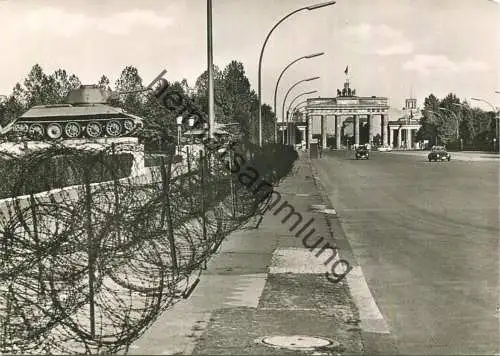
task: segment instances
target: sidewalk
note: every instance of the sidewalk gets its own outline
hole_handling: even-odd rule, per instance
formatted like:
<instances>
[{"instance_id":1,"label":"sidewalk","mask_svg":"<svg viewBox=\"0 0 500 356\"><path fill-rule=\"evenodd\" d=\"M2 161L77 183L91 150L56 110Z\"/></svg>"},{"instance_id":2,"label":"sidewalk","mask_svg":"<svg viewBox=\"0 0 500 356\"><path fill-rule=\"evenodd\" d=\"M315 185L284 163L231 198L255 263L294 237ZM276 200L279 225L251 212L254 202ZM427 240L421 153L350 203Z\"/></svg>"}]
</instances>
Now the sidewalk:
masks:
<instances>
[{"instance_id":1,"label":"sidewalk","mask_svg":"<svg viewBox=\"0 0 500 356\"><path fill-rule=\"evenodd\" d=\"M258 229L249 226L230 235L222 244L218 253L211 258L199 284L188 299L181 301L158 317L157 321L129 349L128 354L219 354L316 355L361 354L363 350L358 313L354 305L345 279L336 284L326 280L325 273L331 269L324 264L328 252L319 257L302 245L302 240L289 231L290 223L284 225L281 221L286 213L275 216L268 211ZM311 165L307 154L299 153L301 157L294 166L294 173L283 181L277 189L281 196L303 216L303 222L314 218L315 237L322 236L334 246L330 227L325 213L330 210L315 210L313 206L325 204L311 174ZM266 341L289 346L287 348L265 345L263 338L277 336ZM342 247L339 246L340 257L344 257Z\"/></svg>"}]
</instances>

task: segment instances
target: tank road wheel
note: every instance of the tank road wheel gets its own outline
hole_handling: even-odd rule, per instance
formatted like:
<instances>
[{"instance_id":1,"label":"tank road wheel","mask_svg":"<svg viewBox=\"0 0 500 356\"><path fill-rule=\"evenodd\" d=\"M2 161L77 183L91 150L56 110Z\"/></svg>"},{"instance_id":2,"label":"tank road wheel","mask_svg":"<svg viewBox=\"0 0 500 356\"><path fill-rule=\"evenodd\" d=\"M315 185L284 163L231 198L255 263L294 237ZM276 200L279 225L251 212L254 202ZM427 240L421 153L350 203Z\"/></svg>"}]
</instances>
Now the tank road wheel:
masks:
<instances>
[{"instance_id":1,"label":"tank road wheel","mask_svg":"<svg viewBox=\"0 0 500 356\"><path fill-rule=\"evenodd\" d=\"M22 124L16 124L15 127L15 131L23 133L27 133L29 131L29 127L28 124L20 123Z\"/></svg>"},{"instance_id":2,"label":"tank road wheel","mask_svg":"<svg viewBox=\"0 0 500 356\"><path fill-rule=\"evenodd\" d=\"M82 130L80 124L76 122L68 122L70 123L66 123L64 130L67 137L70 138L76 138L80 135Z\"/></svg>"},{"instance_id":3,"label":"tank road wheel","mask_svg":"<svg viewBox=\"0 0 500 356\"><path fill-rule=\"evenodd\" d=\"M57 139L61 137L63 133L62 126L56 123L52 123L48 125L47 130L47 136L51 139Z\"/></svg>"},{"instance_id":4,"label":"tank road wheel","mask_svg":"<svg viewBox=\"0 0 500 356\"><path fill-rule=\"evenodd\" d=\"M126 131L127 132L131 132L134 127L134 122L131 120L128 119L123 122L123 126Z\"/></svg>"},{"instance_id":5,"label":"tank road wheel","mask_svg":"<svg viewBox=\"0 0 500 356\"><path fill-rule=\"evenodd\" d=\"M120 135L121 131L121 126L119 122L115 121L111 121L106 124L106 133L110 136L115 137Z\"/></svg>"},{"instance_id":6,"label":"tank road wheel","mask_svg":"<svg viewBox=\"0 0 500 356\"><path fill-rule=\"evenodd\" d=\"M18 124L14 127L16 127L16 131L24 132L28 132L29 131L29 127L28 124Z\"/></svg>"},{"instance_id":7,"label":"tank road wheel","mask_svg":"<svg viewBox=\"0 0 500 356\"><path fill-rule=\"evenodd\" d=\"M87 124L86 131L87 135L90 137L95 138L100 136L102 132L102 127L100 123L95 121Z\"/></svg>"},{"instance_id":8,"label":"tank road wheel","mask_svg":"<svg viewBox=\"0 0 500 356\"><path fill-rule=\"evenodd\" d=\"M44 129L42 125L38 124L31 124L29 128L29 134L31 138L38 139L43 137L44 133Z\"/></svg>"}]
</instances>

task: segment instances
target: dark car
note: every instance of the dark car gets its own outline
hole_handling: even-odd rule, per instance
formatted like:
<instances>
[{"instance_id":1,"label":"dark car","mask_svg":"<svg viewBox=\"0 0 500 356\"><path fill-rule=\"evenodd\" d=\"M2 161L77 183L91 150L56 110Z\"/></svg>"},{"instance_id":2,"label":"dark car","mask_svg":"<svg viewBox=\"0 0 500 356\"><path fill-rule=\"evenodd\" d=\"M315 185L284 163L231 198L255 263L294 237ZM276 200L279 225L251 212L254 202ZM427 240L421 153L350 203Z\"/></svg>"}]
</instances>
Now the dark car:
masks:
<instances>
[{"instance_id":1,"label":"dark car","mask_svg":"<svg viewBox=\"0 0 500 356\"><path fill-rule=\"evenodd\" d=\"M434 161L450 161L451 159L451 155L447 152L445 147L439 146L433 146L430 153L428 154L428 158L429 162Z\"/></svg>"},{"instance_id":2,"label":"dark car","mask_svg":"<svg viewBox=\"0 0 500 356\"><path fill-rule=\"evenodd\" d=\"M362 159L369 159L369 151L367 147L365 146L361 146L356 149L355 156L357 160Z\"/></svg>"}]
</instances>

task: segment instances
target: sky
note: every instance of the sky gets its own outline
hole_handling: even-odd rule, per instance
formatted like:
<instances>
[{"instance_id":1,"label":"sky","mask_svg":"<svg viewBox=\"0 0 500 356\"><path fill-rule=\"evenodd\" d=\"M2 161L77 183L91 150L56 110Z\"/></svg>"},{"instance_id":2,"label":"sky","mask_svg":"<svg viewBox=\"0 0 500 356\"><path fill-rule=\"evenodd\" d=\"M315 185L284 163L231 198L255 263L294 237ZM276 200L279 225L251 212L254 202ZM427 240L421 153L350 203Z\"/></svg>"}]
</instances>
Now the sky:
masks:
<instances>
[{"instance_id":1,"label":"sky","mask_svg":"<svg viewBox=\"0 0 500 356\"><path fill-rule=\"evenodd\" d=\"M405 97L414 96L422 106L423 99L431 93L441 98L451 91L463 100L475 97L484 99L495 105L500 104L500 65L500 0L338 0L334 5L310 11L302 10L285 19L271 34L264 50L262 65L262 101L272 106L277 79L284 68L295 59L312 53L325 52L323 56L298 61L287 69L279 83L277 100L279 113L285 92L300 80L316 76L321 79L299 84L291 91L286 104L301 93L317 90L316 94L302 97L335 97L337 88L342 88L347 65L349 80L359 96L387 96L392 107L403 107ZM61 68L77 75L84 84L95 84L103 73L114 83L125 66L132 65L137 67L146 85L163 70L167 70L166 79L173 81L187 79L190 86L194 86L195 80L207 67L207 0L0 0L0 21L3 31L0 41L0 94L9 95L16 82L22 82L34 64L39 63L47 74ZM267 34L279 20L294 10L322 2L322 0L212 0L213 44L213 63L223 69L232 59L242 62L253 89L257 91L259 54ZM471 102L486 109L489 105Z\"/></svg>"}]
</instances>

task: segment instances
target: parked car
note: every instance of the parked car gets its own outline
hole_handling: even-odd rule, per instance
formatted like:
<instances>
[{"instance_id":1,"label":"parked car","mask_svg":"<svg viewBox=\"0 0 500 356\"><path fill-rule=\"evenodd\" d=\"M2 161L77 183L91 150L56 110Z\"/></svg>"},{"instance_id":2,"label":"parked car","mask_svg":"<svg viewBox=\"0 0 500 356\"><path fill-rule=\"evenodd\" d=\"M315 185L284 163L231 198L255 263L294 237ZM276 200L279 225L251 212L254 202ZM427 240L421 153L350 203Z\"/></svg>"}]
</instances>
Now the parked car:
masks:
<instances>
[{"instance_id":1,"label":"parked car","mask_svg":"<svg viewBox=\"0 0 500 356\"><path fill-rule=\"evenodd\" d=\"M451 159L451 155L447 151L445 147L441 146L433 146L430 153L428 154L428 158L429 162L434 161L446 161L444 160L450 161Z\"/></svg>"},{"instance_id":2,"label":"parked car","mask_svg":"<svg viewBox=\"0 0 500 356\"><path fill-rule=\"evenodd\" d=\"M367 147L365 146L360 146L356 149L355 156L357 160L362 159L369 159L369 151Z\"/></svg>"},{"instance_id":3,"label":"parked car","mask_svg":"<svg viewBox=\"0 0 500 356\"><path fill-rule=\"evenodd\" d=\"M391 147L387 145L384 145L377 148L377 150L381 152L385 152L392 151L392 148Z\"/></svg>"}]
</instances>

